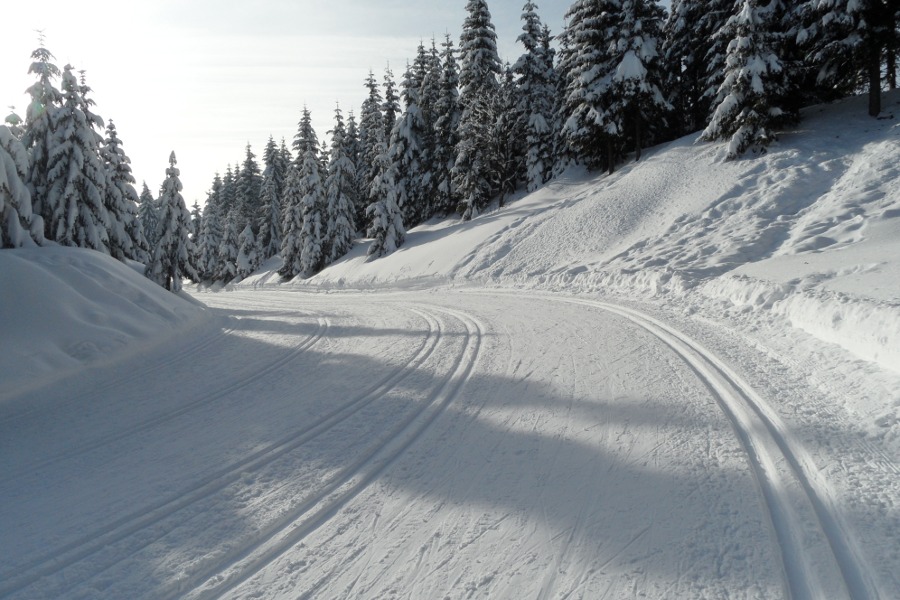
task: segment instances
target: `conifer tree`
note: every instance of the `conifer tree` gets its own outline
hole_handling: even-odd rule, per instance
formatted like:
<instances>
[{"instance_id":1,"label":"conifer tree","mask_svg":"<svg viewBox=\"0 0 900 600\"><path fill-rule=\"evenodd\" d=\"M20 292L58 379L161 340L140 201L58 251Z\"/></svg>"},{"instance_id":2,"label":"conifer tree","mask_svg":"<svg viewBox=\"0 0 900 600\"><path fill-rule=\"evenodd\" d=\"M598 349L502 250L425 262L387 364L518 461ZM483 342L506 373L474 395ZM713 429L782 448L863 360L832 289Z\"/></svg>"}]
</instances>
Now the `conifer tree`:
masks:
<instances>
[{"instance_id":1,"label":"conifer tree","mask_svg":"<svg viewBox=\"0 0 900 600\"><path fill-rule=\"evenodd\" d=\"M39 78L27 91L31 98L27 111L22 142L29 154L29 170L26 182L31 194L34 212L43 218L46 229L45 234L52 238L49 219L50 211L44 204L48 188L49 155L50 147L54 145L52 116L62 103L62 95L53 82L61 74L58 68L52 61L55 57L43 46L43 36L41 36L41 45L31 55L32 61L28 72L35 75Z\"/></svg>"},{"instance_id":2,"label":"conifer tree","mask_svg":"<svg viewBox=\"0 0 900 600\"><path fill-rule=\"evenodd\" d=\"M494 125L494 136L497 152L497 167L500 197L499 204L502 208L506 196L515 192L519 183L525 176L525 162L527 149L525 144L527 131L524 113L522 109L518 88L514 79L512 69L507 65L502 84L495 102L494 112L497 116Z\"/></svg>"},{"instance_id":3,"label":"conifer tree","mask_svg":"<svg viewBox=\"0 0 900 600\"><path fill-rule=\"evenodd\" d=\"M382 100L379 87L371 70L365 82L368 94L362 105L359 128L359 161L357 165L357 180L359 184L359 192L360 204L364 203L368 206L369 191L373 182L378 174L377 161L380 145L386 143L384 118L382 112ZM361 226L368 222L365 210L357 213L357 223Z\"/></svg>"},{"instance_id":4,"label":"conifer tree","mask_svg":"<svg viewBox=\"0 0 900 600\"><path fill-rule=\"evenodd\" d=\"M260 169L249 142L246 147L244 162L237 176L236 187L236 206L239 212L240 225L251 224L254 228L257 224L258 216L261 212L260 203L262 188L262 178Z\"/></svg>"},{"instance_id":5,"label":"conifer tree","mask_svg":"<svg viewBox=\"0 0 900 600\"><path fill-rule=\"evenodd\" d=\"M222 180L221 198L221 202L219 207L222 215L230 215L231 211L236 207L237 195L237 191L235 173L237 170L233 171L231 165L227 165L225 173Z\"/></svg>"},{"instance_id":6,"label":"conifer tree","mask_svg":"<svg viewBox=\"0 0 900 600\"><path fill-rule=\"evenodd\" d=\"M5 126L7 127L14 138L21 140L24 135L25 130L24 126L24 122L20 116L16 112L14 106L10 106L10 114L4 119Z\"/></svg>"},{"instance_id":7,"label":"conifer tree","mask_svg":"<svg viewBox=\"0 0 900 600\"><path fill-rule=\"evenodd\" d=\"M359 218L361 211L363 214L367 203L367 194L363 193L362 185L359 178L360 174L360 152L359 131L353 110L348 115L344 138L344 151L345 155L352 165L353 169L349 176L351 188L350 196L353 207L353 221L359 231L363 231L365 220Z\"/></svg>"},{"instance_id":8,"label":"conifer tree","mask_svg":"<svg viewBox=\"0 0 900 600\"><path fill-rule=\"evenodd\" d=\"M523 33L517 38L525 50L512 69L518 75L519 98L517 108L525 143L525 158L524 173L527 191L533 191L551 177L554 161L554 121L556 85L549 31L542 25L534 2L528 1L523 8Z\"/></svg>"},{"instance_id":9,"label":"conifer tree","mask_svg":"<svg viewBox=\"0 0 900 600\"><path fill-rule=\"evenodd\" d=\"M464 22L460 45L460 100L462 111L459 127L459 141L454 169L454 182L461 196L460 210L464 220L472 219L485 207L498 189L497 156L496 140L491 137L496 117L494 104L499 88L497 77L502 71L496 45L496 35L486 0L469 0L466 6L468 14Z\"/></svg>"},{"instance_id":10,"label":"conifer tree","mask_svg":"<svg viewBox=\"0 0 900 600\"><path fill-rule=\"evenodd\" d=\"M234 279L237 274L237 268L236 266L239 248L238 233L236 224L238 216L234 209L227 216L223 230L222 239L218 249L217 263L219 269L215 279L227 283Z\"/></svg>"},{"instance_id":11,"label":"conifer tree","mask_svg":"<svg viewBox=\"0 0 900 600\"><path fill-rule=\"evenodd\" d=\"M134 186L135 180L132 174L129 158L125 154L113 122L111 119L107 126L107 135L100 152L107 178L105 189L105 206L110 216L111 225L109 233L111 255L119 260L128 259L147 264L150 258L150 248L143 229L142 223L138 216L138 206L139 198Z\"/></svg>"},{"instance_id":12,"label":"conifer tree","mask_svg":"<svg viewBox=\"0 0 900 600\"><path fill-rule=\"evenodd\" d=\"M151 262L147 269L148 276L170 291L180 291L182 279L186 276L196 280L198 276L191 262L193 250L190 238L191 218L181 194L182 186L179 178L180 172L176 166L177 162L174 151L169 156L169 167L166 172L166 178L162 186L160 198L160 206L161 210L159 226L160 237Z\"/></svg>"},{"instance_id":13,"label":"conifer tree","mask_svg":"<svg viewBox=\"0 0 900 600\"><path fill-rule=\"evenodd\" d=\"M425 190L428 183L425 167L426 158L423 138L425 125L419 105L419 88L416 84L413 70L408 68L405 75L402 90L405 108L400 118L396 123L390 139L389 156L395 175L394 183L397 203L403 213L404 222L414 226L422 222L427 216L429 212Z\"/></svg>"},{"instance_id":14,"label":"conifer tree","mask_svg":"<svg viewBox=\"0 0 900 600\"><path fill-rule=\"evenodd\" d=\"M237 278L244 279L255 271L259 266L260 262L256 237L253 232L253 229L249 223L242 231L238 238L239 249L235 264Z\"/></svg>"},{"instance_id":15,"label":"conifer tree","mask_svg":"<svg viewBox=\"0 0 900 600\"><path fill-rule=\"evenodd\" d=\"M265 167L262 177L261 196L259 201L260 211L258 225L260 262L264 261L275 255L280 250L282 238L282 226L283 214L282 199L284 183L284 176L281 165L281 153L270 135L264 154L264 161Z\"/></svg>"},{"instance_id":16,"label":"conifer tree","mask_svg":"<svg viewBox=\"0 0 900 600\"><path fill-rule=\"evenodd\" d=\"M388 67L385 72L384 79L384 87L385 89L384 102L382 106L382 111L385 130L385 140L389 139L392 134L397 118L401 111L399 100L396 90L396 86L392 70Z\"/></svg>"},{"instance_id":17,"label":"conifer tree","mask_svg":"<svg viewBox=\"0 0 900 600\"><path fill-rule=\"evenodd\" d=\"M776 139L775 129L792 118L779 104L785 93L784 70L775 50L777 42L771 29L773 16L772 11L760 7L759 0L742 0L739 12L729 20L719 35L726 35L732 40L728 47L725 77L717 95L715 113L700 139L708 141L730 139L727 156L729 160L739 157L749 148L755 146L763 149Z\"/></svg>"},{"instance_id":18,"label":"conifer tree","mask_svg":"<svg viewBox=\"0 0 900 600\"><path fill-rule=\"evenodd\" d=\"M436 182L436 195L434 211L448 214L456 210L459 201L457 191L452 178L452 174L456 158L456 149L458 142L458 129L461 116L458 85L458 70L453 43L448 34L442 46L441 61L440 94L435 105L435 113L436 117L434 127L435 144L434 155L434 175Z\"/></svg>"},{"instance_id":19,"label":"conifer tree","mask_svg":"<svg viewBox=\"0 0 900 600\"><path fill-rule=\"evenodd\" d=\"M148 250L151 258L159 239L158 227L159 219L159 207L149 188L144 180L141 194L138 199L138 220L147 242Z\"/></svg>"},{"instance_id":20,"label":"conifer tree","mask_svg":"<svg viewBox=\"0 0 900 600\"><path fill-rule=\"evenodd\" d=\"M305 154L300 172L300 181L302 224L300 235L300 273L304 276L310 276L320 271L325 265L329 255L326 234L326 223L325 188L320 174L321 168L314 151L311 149Z\"/></svg>"},{"instance_id":21,"label":"conifer tree","mask_svg":"<svg viewBox=\"0 0 900 600\"><path fill-rule=\"evenodd\" d=\"M213 281L219 271L218 256L218 251L222 241L223 233L223 226L220 213L219 203L215 197L221 190L221 178L217 173L204 207L199 237L198 262L196 268L201 281Z\"/></svg>"},{"instance_id":22,"label":"conifer tree","mask_svg":"<svg viewBox=\"0 0 900 600\"><path fill-rule=\"evenodd\" d=\"M89 101L84 98L82 88L68 64L64 69L62 80L63 105L53 114L54 130L47 163L47 187L43 205L46 212L44 217L53 240L63 245L94 249L106 253L110 252L109 231L112 225L104 201L106 190L106 174L99 155L100 136L93 127L102 127L102 121L88 110Z\"/></svg>"},{"instance_id":23,"label":"conifer tree","mask_svg":"<svg viewBox=\"0 0 900 600\"><path fill-rule=\"evenodd\" d=\"M288 173L284 193L284 206L283 235L281 249L282 265L278 272L282 277L292 278L304 272L301 262L303 227L304 223L303 204L304 194L303 183L303 173L304 163L292 165Z\"/></svg>"},{"instance_id":24,"label":"conifer tree","mask_svg":"<svg viewBox=\"0 0 900 600\"><path fill-rule=\"evenodd\" d=\"M335 124L332 134L332 141L327 178L325 184L325 256L328 263L333 262L348 252L352 246L356 228L354 222L355 206L352 198L356 190L355 179L355 167L345 153L345 128L340 107L335 112Z\"/></svg>"},{"instance_id":25,"label":"conifer tree","mask_svg":"<svg viewBox=\"0 0 900 600\"><path fill-rule=\"evenodd\" d=\"M371 224L367 232L368 237L373 239L367 253L370 258L378 258L391 253L401 246L405 239L405 229L403 223L401 210L396 200L396 187L394 181L395 173L388 155L388 148L383 142L380 146L382 152L378 154L377 164L378 174L373 182L370 197L372 201L367 211Z\"/></svg>"},{"instance_id":26,"label":"conifer tree","mask_svg":"<svg viewBox=\"0 0 900 600\"><path fill-rule=\"evenodd\" d=\"M26 149L5 125L0 125L0 248L15 248L43 243L43 224L41 218L32 212L31 197L25 182L28 169L28 159Z\"/></svg>"}]
</instances>

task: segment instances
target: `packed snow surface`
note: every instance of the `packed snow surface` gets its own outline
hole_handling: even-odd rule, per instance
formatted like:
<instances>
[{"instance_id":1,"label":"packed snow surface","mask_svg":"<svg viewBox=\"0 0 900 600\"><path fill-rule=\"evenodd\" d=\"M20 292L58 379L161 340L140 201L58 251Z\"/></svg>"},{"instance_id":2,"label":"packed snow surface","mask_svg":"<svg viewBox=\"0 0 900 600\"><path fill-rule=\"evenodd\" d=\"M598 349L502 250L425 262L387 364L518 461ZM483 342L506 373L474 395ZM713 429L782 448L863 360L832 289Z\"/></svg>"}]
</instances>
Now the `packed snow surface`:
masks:
<instances>
[{"instance_id":1,"label":"packed snow surface","mask_svg":"<svg viewBox=\"0 0 900 600\"><path fill-rule=\"evenodd\" d=\"M572 170L554 183L467 223L436 221L410 231L407 245L384 259L366 261L366 243L311 280L279 281L276 259L250 278L219 291L192 290L208 310L161 291L132 271L87 250L0 251L1 337L6 356L0 368L0 598L893 598L900 597L900 143L897 119L871 120L859 99L809 110L799 130L785 133L766 155L725 163L724 148L687 139L654 149L640 162L603 177ZM896 95L887 97L887 113L900 113Z\"/></svg>"}]
</instances>

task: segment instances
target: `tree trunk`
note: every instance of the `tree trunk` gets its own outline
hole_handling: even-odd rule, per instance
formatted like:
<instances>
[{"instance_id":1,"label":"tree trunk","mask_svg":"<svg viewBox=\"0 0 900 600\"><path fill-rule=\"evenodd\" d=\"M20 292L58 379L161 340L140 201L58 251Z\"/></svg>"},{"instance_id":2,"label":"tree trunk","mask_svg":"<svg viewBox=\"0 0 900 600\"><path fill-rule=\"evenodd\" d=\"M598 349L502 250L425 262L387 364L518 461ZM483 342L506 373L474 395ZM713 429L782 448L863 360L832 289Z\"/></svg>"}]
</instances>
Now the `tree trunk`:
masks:
<instances>
[{"instance_id":1,"label":"tree trunk","mask_svg":"<svg viewBox=\"0 0 900 600\"><path fill-rule=\"evenodd\" d=\"M635 162L640 161L642 149L642 122L641 113L639 107L635 105Z\"/></svg>"},{"instance_id":2,"label":"tree trunk","mask_svg":"<svg viewBox=\"0 0 900 600\"><path fill-rule=\"evenodd\" d=\"M607 152L608 170L608 174L613 174L615 165L615 159L613 151L613 141L611 136L607 136Z\"/></svg>"},{"instance_id":3,"label":"tree trunk","mask_svg":"<svg viewBox=\"0 0 900 600\"><path fill-rule=\"evenodd\" d=\"M877 117L881 111L881 53L880 48L873 48L872 53L869 59L868 71L869 85L869 107L868 111L870 116Z\"/></svg>"},{"instance_id":4,"label":"tree trunk","mask_svg":"<svg viewBox=\"0 0 900 600\"><path fill-rule=\"evenodd\" d=\"M890 48L887 52L887 75L888 85L891 90L897 89L897 57L895 48Z\"/></svg>"}]
</instances>

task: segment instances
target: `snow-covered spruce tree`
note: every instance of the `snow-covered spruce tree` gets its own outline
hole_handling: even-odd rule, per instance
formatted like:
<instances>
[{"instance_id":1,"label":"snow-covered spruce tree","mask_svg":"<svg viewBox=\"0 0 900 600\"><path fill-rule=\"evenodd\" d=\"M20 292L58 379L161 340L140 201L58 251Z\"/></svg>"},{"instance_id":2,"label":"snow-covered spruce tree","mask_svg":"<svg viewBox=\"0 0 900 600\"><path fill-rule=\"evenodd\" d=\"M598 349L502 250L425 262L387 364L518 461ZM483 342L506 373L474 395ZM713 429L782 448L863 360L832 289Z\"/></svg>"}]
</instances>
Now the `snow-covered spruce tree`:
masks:
<instances>
[{"instance_id":1,"label":"snow-covered spruce tree","mask_svg":"<svg viewBox=\"0 0 900 600\"><path fill-rule=\"evenodd\" d=\"M199 259L196 268L201 281L213 281L220 270L218 262L218 251L222 241L223 233L223 225L217 201L210 201L209 196L206 205L204 206L199 238L199 247L198 251ZM221 180L217 173L214 183L221 187ZM215 188L210 193L210 197L215 193Z\"/></svg>"},{"instance_id":2,"label":"snow-covered spruce tree","mask_svg":"<svg viewBox=\"0 0 900 600\"><path fill-rule=\"evenodd\" d=\"M10 106L10 113L4 120L5 125L9 130L13 137L20 141L23 138L25 131L23 119L16 113L14 106Z\"/></svg>"},{"instance_id":3,"label":"snow-covered spruce tree","mask_svg":"<svg viewBox=\"0 0 900 600\"><path fill-rule=\"evenodd\" d=\"M232 210L228 214L226 218L221 241L219 246L217 259L218 269L215 279L224 283L227 283L234 279L237 273L237 268L236 266L239 248L237 225L238 216L236 210Z\"/></svg>"},{"instance_id":4,"label":"snow-covered spruce tree","mask_svg":"<svg viewBox=\"0 0 900 600\"><path fill-rule=\"evenodd\" d=\"M562 134L572 158L594 168L606 164L610 172L614 168L615 138L607 119L609 115L606 110L609 98L610 76L614 68L610 45L614 28L619 18L620 0L576 0L567 13L567 24L564 35L560 66L565 76L565 90L561 108Z\"/></svg>"},{"instance_id":5,"label":"snow-covered spruce tree","mask_svg":"<svg viewBox=\"0 0 900 600\"><path fill-rule=\"evenodd\" d=\"M663 58L667 80L666 85L669 100L673 105L675 114L672 125L672 133L676 136L700 130L706 126L712 109L711 104L724 75L724 66L727 43L715 36L731 15L735 0L673 0L668 18L664 27Z\"/></svg>"},{"instance_id":6,"label":"snow-covered spruce tree","mask_svg":"<svg viewBox=\"0 0 900 600\"><path fill-rule=\"evenodd\" d=\"M891 63L895 63L896 53L900 47L900 33L897 28L898 6L896 0L818 0L815 10L818 17L810 55L811 61L819 67L819 80L821 84L832 86L841 93L848 94L862 87L868 88L870 116L878 116L881 111L881 95L883 67L887 64L887 71L891 71ZM893 55L892 61L887 62L888 55ZM804 37L811 33L805 32Z\"/></svg>"},{"instance_id":7,"label":"snow-covered spruce tree","mask_svg":"<svg viewBox=\"0 0 900 600\"><path fill-rule=\"evenodd\" d=\"M525 175L525 161L527 149L525 144L527 131L525 117L520 105L519 91L513 76L512 69L507 64L502 84L495 102L494 136L497 153L497 170L499 182L499 204L502 208L506 196L515 192Z\"/></svg>"},{"instance_id":8,"label":"snow-covered spruce tree","mask_svg":"<svg viewBox=\"0 0 900 600\"><path fill-rule=\"evenodd\" d=\"M304 156L300 174L300 181L302 224L300 235L300 273L307 277L319 272L326 265L329 249L326 237L326 222L325 187L320 174L321 168L315 152L311 148Z\"/></svg>"},{"instance_id":9,"label":"snow-covered spruce tree","mask_svg":"<svg viewBox=\"0 0 900 600\"><path fill-rule=\"evenodd\" d=\"M414 66L415 73L414 78L417 84L417 99L422 122L422 130L420 136L422 151L421 157L422 173L422 180L421 184L422 196L421 204L422 208L421 221L427 220L436 213L437 187L437 174L439 167L436 158L437 151L436 122L438 117L437 109L440 99L441 59L434 40L432 40L431 48L426 50L422 44Z\"/></svg>"},{"instance_id":10,"label":"snow-covered spruce tree","mask_svg":"<svg viewBox=\"0 0 900 600\"><path fill-rule=\"evenodd\" d=\"M284 182L284 175L281 171L280 158L280 153L271 135L264 152L264 160L265 168L262 176L261 197L259 201L260 213L258 222L260 262L267 260L279 252L281 246L283 213L282 201Z\"/></svg>"},{"instance_id":11,"label":"snow-covered spruce tree","mask_svg":"<svg viewBox=\"0 0 900 600\"><path fill-rule=\"evenodd\" d=\"M331 263L343 256L351 249L356 229L354 221L355 207L352 195L356 192L355 177L355 166L347 156L344 143L345 129L341 111L339 107L335 111L335 125L332 131L332 141L327 178L325 184L325 247L327 263Z\"/></svg>"},{"instance_id":12,"label":"snow-covered spruce tree","mask_svg":"<svg viewBox=\"0 0 900 600\"><path fill-rule=\"evenodd\" d=\"M525 149L525 173L526 189L531 192L550 179L553 167L554 129L554 97L556 93L553 62L549 44L550 40L549 31L545 30L537 13L537 5L529 0L522 9L523 33L517 38L525 50L513 67L519 89L517 110L523 122Z\"/></svg>"},{"instance_id":13,"label":"snow-covered spruce tree","mask_svg":"<svg viewBox=\"0 0 900 600\"><path fill-rule=\"evenodd\" d=\"M728 46L725 77L717 96L716 108L711 121L700 138L706 141L730 139L727 157L732 160L740 156L751 147L765 148L776 139L775 129L793 117L780 107L780 101L785 92L784 73L780 60L774 50L774 35L770 30L771 11L760 8L758 0L743 0L739 12L729 20L719 35L727 35L731 40Z\"/></svg>"},{"instance_id":14,"label":"snow-covered spruce tree","mask_svg":"<svg viewBox=\"0 0 900 600\"><path fill-rule=\"evenodd\" d=\"M62 104L61 92L54 86L54 81L60 74L58 67L51 61L55 58L44 46L41 39L41 46L31 54L32 62L28 72L36 75L38 79L27 91L31 98L27 111L22 142L29 154L29 169L26 183L31 194L34 212L42 217L46 228L45 233L48 237L52 237L49 228L49 209L44 205L48 187L47 177L49 169L48 164L50 147L54 144L53 139L54 126L50 118Z\"/></svg>"},{"instance_id":15,"label":"snow-covered spruce tree","mask_svg":"<svg viewBox=\"0 0 900 600\"><path fill-rule=\"evenodd\" d=\"M67 64L62 77L63 106L55 111L52 117L54 128L47 164L47 189L43 204L46 213L44 217L52 239L62 245L87 248L109 253L109 240L110 218L104 203L106 180L106 174L99 155L100 136L93 127L102 127L102 121L88 111L88 103L82 94L82 87Z\"/></svg>"},{"instance_id":16,"label":"snow-covered spruce tree","mask_svg":"<svg viewBox=\"0 0 900 600\"><path fill-rule=\"evenodd\" d=\"M0 125L0 248L17 248L43 242L43 224L40 217L32 213L31 197L25 183L28 167L27 151L6 125Z\"/></svg>"},{"instance_id":17,"label":"snow-covered spruce tree","mask_svg":"<svg viewBox=\"0 0 900 600\"><path fill-rule=\"evenodd\" d=\"M462 108L459 129L459 141L454 169L454 183L459 191L461 199L460 210L464 220L472 219L483 209L498 190L496 141L491 134L496 117L494 113L495 102L499 89L498 76L501 72L501 66L496 46L496 34L486 0L469 0L466 6L468 15L464 21L460 44L460 101Z\"/></svg>"},{"instance_id":18,"label":"snow-covered spruce tree","mask_svg":"<svg viewBox=\"0 0 900 600\"><path fill-rule=\"evenodd\" d=\"M392 71L388 65L385 72L384 79L385 98L381 108L382 110L385 133L385 139L389 140L394 128L397 118L401 111L399 101L401 100L397 94L395 81Z\"/></svg>"},{"instance_id":19,"label":"snow-covered spruce tree","mask_svg":"<svg viewBox=\"0 0 900 600\"><path fill-rule=\"evenodd\" d=\"M183 277L189 277L195 280L200 279L190 261L193 254L193 246L190 239L191 227L191 218L181 193L182 185L179 178L180 172L176 166L177 162L174 151L170 155L166 176L161 189L160 200L159 240L154 250L152 259L147 269L147 276L170 291L180 291Z\"/></svg>"},{"instance_id":20,"label":"snow-covered spruce tree","mask_svg":"<svg viewBox=\"0 0 900 600\"><path fill-rule=\"evenodd\" d=\"M621 6L615 26L610 29L611 70L603 76L608 78L608 84L603 86L604 118L608 133L615 138L632 140L636 160L640 160L642 149L660 128L666 112L671 109L661 90L663 76L658 49L664 12L657 0L621 0Z\"/></svg>"},{"instance_id":21,"label":"snow-covered spruce tree","mask_svg":"<svg viewBox=\"0 0 900 600\"><path fill-rule=\"evenodd\" d=\"M105 205L110 217L109 241L111 255L119 260L130 259L147 265L150 258L150 248L143 229L142 223L138 216L138 206L139 198L134 186L135 182L130 165L130 159L125 155L113 121L109 120L106 131L107 135L100 152L107 178L105 189Z\"/></svg>"},{"instance_id":22,"label":"snow-covered spruce tree","mask_svg":"<svg viewBox=\"0 0 900 600\"><path fill-rule=\"evenodd\" d=\"M369 218L371 224L367 232L368 237L373 239L367 253L370 258L378 258L391 253L401 246L405 239L405 229L400 208L396 200L396 187L394 181L394 171L388 153L388 148L383 142L380 146L381 151L377 158L377 164L378 174L373 182L370 197L372 202L367 210Z\"/></svg>"},{"instance_id":23,"label":"snow-covered spruce tree","mask_svg":"<svg viewBox=\"0 0 900 600\"><path fill-rule=\"evenodd\" d=\"M159 236L159 204L150 191L145 180L142 187L142 191L138 199L138 212L137 216L147 242L150 257L152 257L152 253L158 242Z\"/></svg>"},{"instance_id":24,"label":"snow-covered spruce tree","mask_svg":"<svg viewBox=\"0 0 900 600\"><path fill-rule=\"evenodd\" d=\"M378 84L375 79L374 74L370 71L365 83L368 94L362 105L359 127L359 149L360 158L357 164L357 180L359 184L359 192L360 204L364 203L368 206L369 191L371 186L378 174L377 161L380 146L386 143L384 120L381 107L383 102ZM365 208L361 211L357 211L358 225L363 226L368 220Z\"/></svg>"},{"instance_id":25,"label":"snow-covered spruce tree","mask_svg":"<svg viewBox=\"0 0 900 600\"><path fill-rule=\"evenodd\" d=\"M402 88L405 109L396 123L390 139L389 156L396 177L394 182L397 202L403 214L404 222L413 226L422 222L428 213L425 191L427 182L424 165L425 159L423 139L425 125L418 103L418 89L411 69L407 69Z\"/></svg>"},{"instance_id":26,"label":"snow-covered spruce tree","mask_svg":"<svg viewBox=\"0 0 900 600\"><path fill-rule=\"evenodd\" d=\"M236 261L236 275L238 279L244 279L255 271L260 264L257 240L249 223L242 231L238 238L239 249Z\"/></svg>"},{"instance_id":27,"label":"snow-covered spruce tree","mask_svg":"<svg viewBox=\"0 0 900 600\"><path fill-rule=\"evenodd\" d=\"M436 117L434 127L435 146L433 160L436 183L436 196L434 204L434 212L448 214L456 210L459 200L452 178L452 172L456 157L456 147L458 143L458 128L461 116L461 109L459 103L459 88L458 67L456 62L453 42L448 34L442 46L441 59L440 95L436 102L434 110Z\"/></svg>"},{"instance_id":28,"label":"snow-covered spruce tree","mask_svg":"<svg viewBox=\"0 0 900 600\"><path fill-rule=\"evenodd\" d=\"M229 215L236 205L237 191L235 173L232 169L231 165L227 165L225 173L222 179L221 200L219 207L221 215Z\"/></svg>"},{"instance_id":29,"label":"snow-covered spruce tree","mask_svg":"<svg viewBox=\"0 0 900 600\"><path fill-rule=\"evenodd\" d=\"M365 221L358 218L360 210L364 210L368 202L367 197L363 192L359 177L360 167L359 169L360 153L359 132L354 113L351 109L348 115L344 138L344 151L345 155L353 166L353 171L350 175L352 188L350 194L353 206L353 221L357 228L357 231L362 232L365 228Z\"/></svg>"},{"instance_id":30,"label":"snow-covered spruce tree","mask_svg":"<svg viewBox=\"0 0 900 600\"><path fill-rule=\"evenodd\" d=\"M236 199L235 203L239 213L240 223L237 225L243 229L243 225L250 224L255 227L257 223L258 217L261 212L260 201L262 189L262 177L260 169L249 142L246 147L244 160L236 179Z\"/></svg>"},{"instance_id":31,"label":"snow-covered spruce tree","mask_svg":"<svg viewBox=\"0 0 900 600\"><path fill-rule=\"evenodd\" d=\"M293 278L303 272L301 263L303 220L303 200L304 196L302 171L303 163L292 165L288 172L283 198L284 205L283 224L283 236L280 252L283 263L278 273L285 278Z\"/></svg>"}]
</instances>

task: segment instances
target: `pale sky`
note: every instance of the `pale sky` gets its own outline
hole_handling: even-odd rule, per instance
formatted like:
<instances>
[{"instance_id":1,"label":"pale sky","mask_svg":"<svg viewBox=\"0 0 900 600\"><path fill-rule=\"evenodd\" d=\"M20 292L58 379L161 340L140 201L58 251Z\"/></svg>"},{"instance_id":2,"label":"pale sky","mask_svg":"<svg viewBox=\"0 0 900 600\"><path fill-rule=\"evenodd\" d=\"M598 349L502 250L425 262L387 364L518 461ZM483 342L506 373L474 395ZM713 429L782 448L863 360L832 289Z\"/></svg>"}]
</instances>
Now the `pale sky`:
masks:
<instances>
[{"instance_id":1,"label":"pale sky","mask_svg":"<svg viewBox=\"0 0 900 600\"><path fill-rule=\"evenodd\" d=\"M41 29L60 69L67 63L86 71L99 116L114 121L137 180L138 192L144 179L156 195L165 173L170 150L176 151L187 205L199 200L202 206L214 174L243 158L248 141L262 167L262 152L270 134L291 144L304 103L311 109L319 140L326 139L337 102L346 116L351 108L357 115L366 93L363 83L371 67L380 82L389 62L399 85L406 61L414 58L419 42L449 33L457 46L467 0L439 0L428 2L389 0L264 0L236 2L228 0L83 0L45 0L20 14L6 7L0 46L0 107L4 118L11 104L24 119L28 98L24 92L35 80L28 72L31 52L38 46L36 30ZM523 50L515 41L521 30L520 12L526 0L487 0L498 35L501 58L513 62ZM560 32L570 0L538 0L539 13L554 35Z\"/></svg>"}]
</instances>

